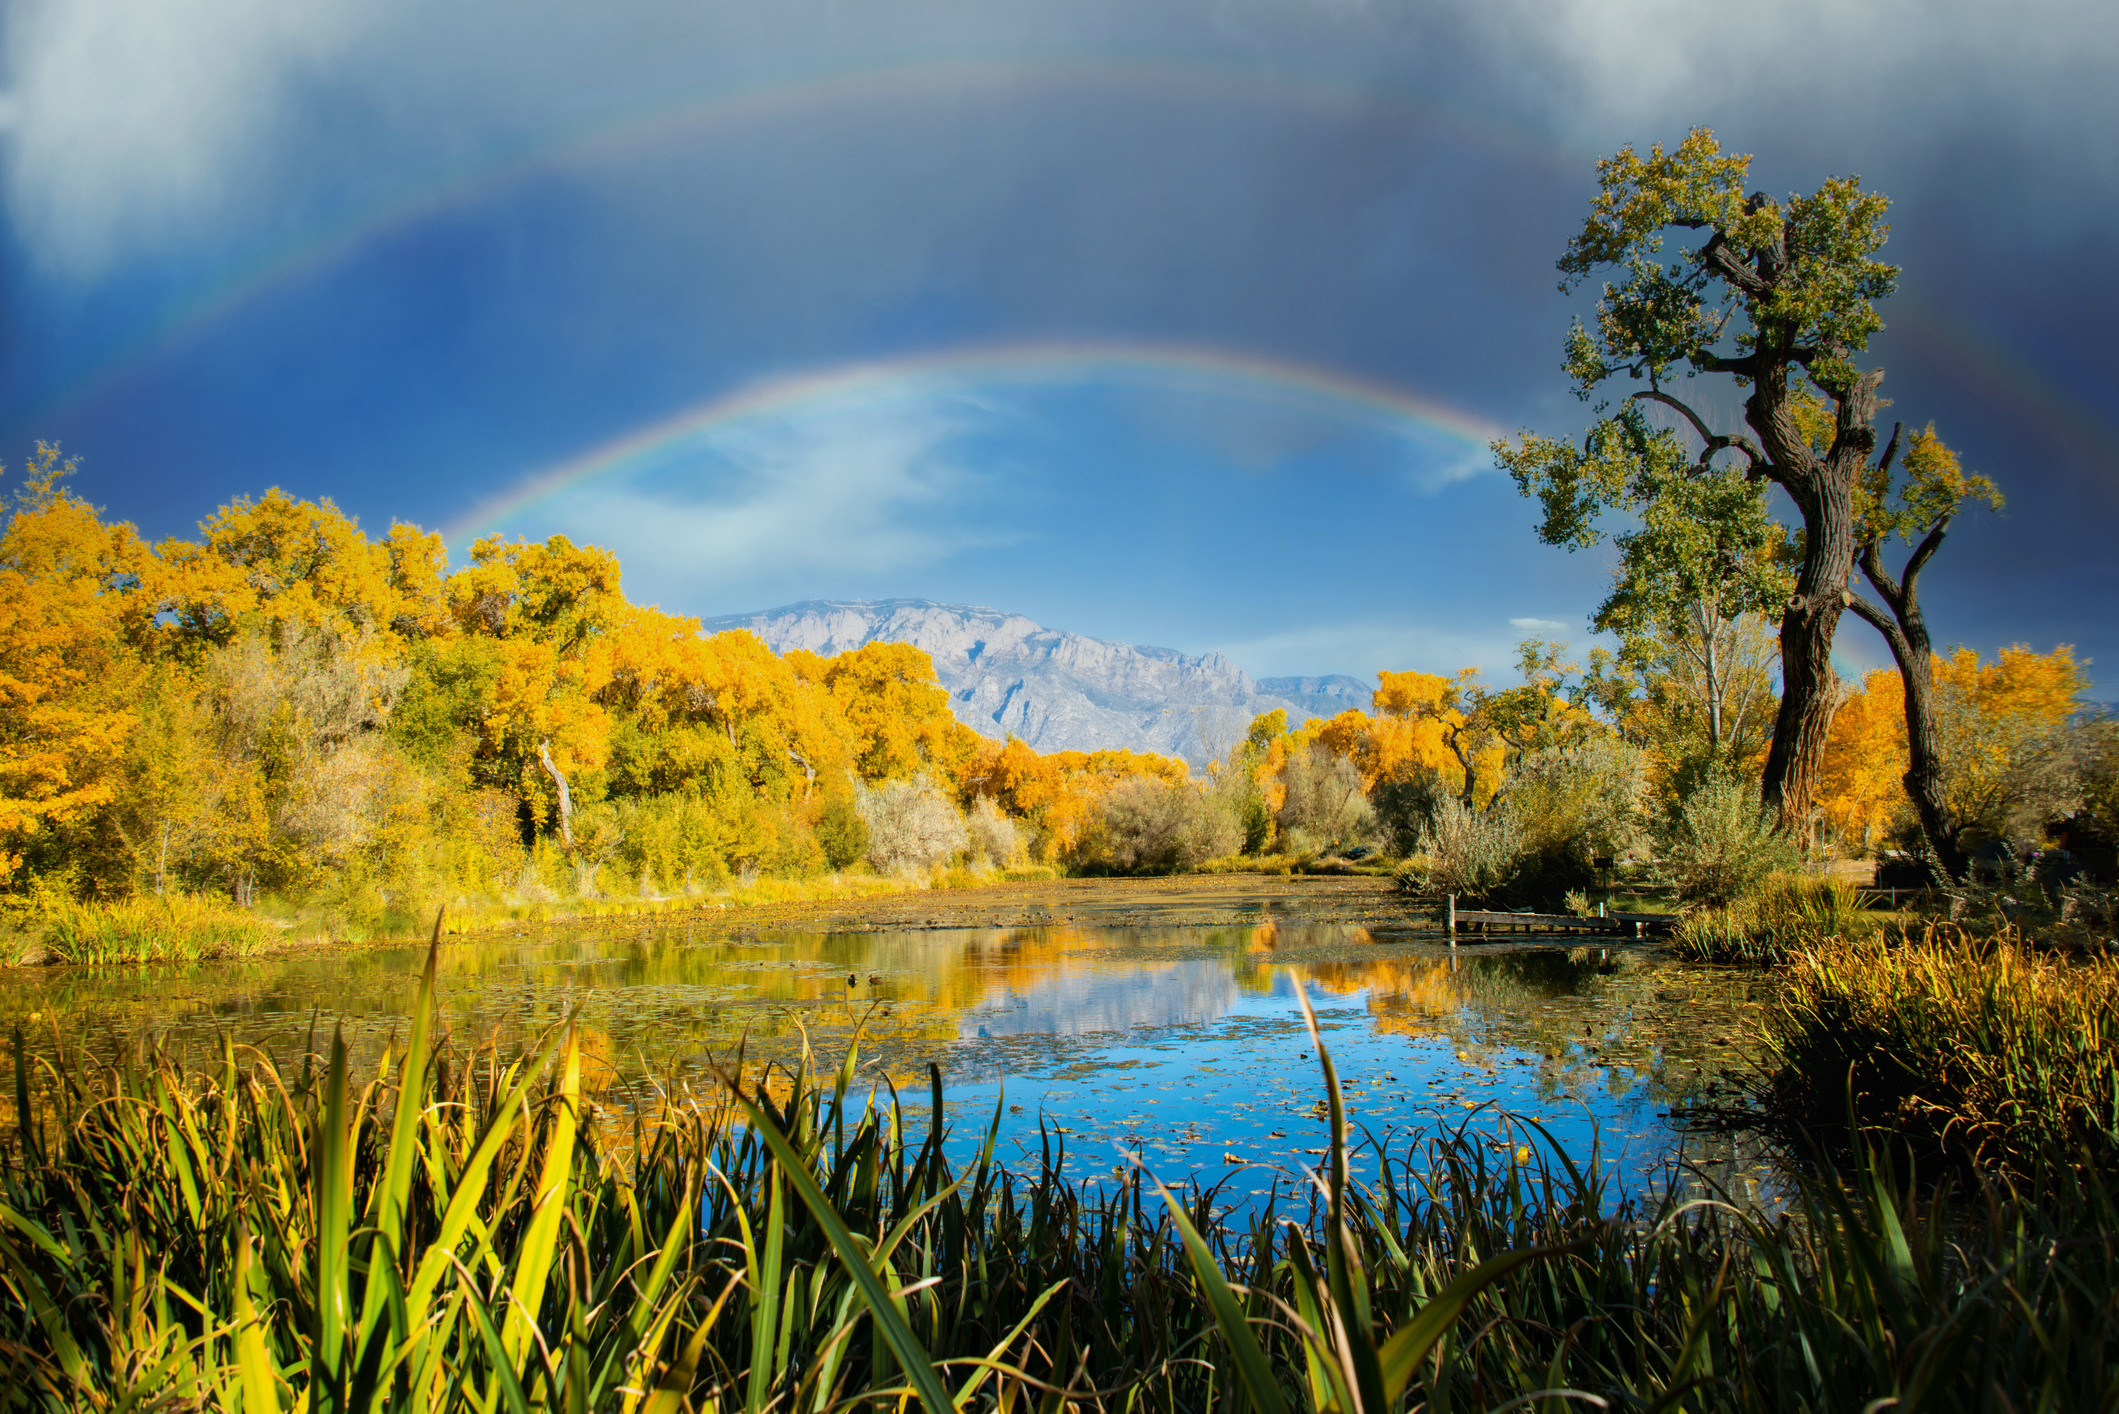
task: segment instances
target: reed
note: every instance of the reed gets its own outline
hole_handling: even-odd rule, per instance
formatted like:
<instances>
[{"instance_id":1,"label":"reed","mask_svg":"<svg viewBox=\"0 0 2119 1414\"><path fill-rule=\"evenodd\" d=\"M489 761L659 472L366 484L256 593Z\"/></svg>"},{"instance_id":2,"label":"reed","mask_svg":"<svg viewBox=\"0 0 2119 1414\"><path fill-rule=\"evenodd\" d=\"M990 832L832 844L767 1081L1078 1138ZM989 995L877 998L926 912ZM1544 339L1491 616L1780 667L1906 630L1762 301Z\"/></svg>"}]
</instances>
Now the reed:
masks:
<instances>
[{"instance_id":1,"label":"reed","mask_svg":"<svg viewBox=\"0 0 2119 1414\"><path fill-rule=\"evenodd\" d=\"M2034 952L2010 932L1980 934L1939 922L1915 938L1822 942L1798 952L1785 974L1788 990L1768 1020L1768 1109L1786 1130L1828 1140L1911 1144L1917 1159L1935 1157L2024 1175L2052 1165L2109 1165L2119 1158L2119 960L2075 960Z\"/></svg>"},{"instance_id":2,"label":"reed","mask_svg":"<svg viewBox=\"0 0 2119 1414\"><path fill-rule=\"evenodd\" d=\"M894 1091L855 1096L852 1053L834 1071L729 1077L725 1094L630 1121L598 1111L564 1032L521 1056L457 1058L431 1041L432 1005L423 998L406 1046L357 1083L341 1044L289 1071L227 1048L200 1074L160 1057L123 1069L15 1065L16 1135L0 1183L0 1409L590 1410L972 1410L1001 1414L1258 1414L1543 1408L1820 1410L2110 1408L2115 1360L2113 1206L2093 1175L2065 1169L2051 1192L1912 1196L1879 1167L1799 1185L1780 1219L1671 1193L1641 1206L1613 1200L1598 1155L1578 1164L1531 1123L1444 1133L1396 1153L1349 1133L1329 1055L1316 1035L1333 1138L1313 1180L1239 1211L1215 1187L1168 1189L1136 1169L1106 1188L1069 1183L1057 1135L1021 1175L995 1160L995 1127L961 1173L945 1161L938 1075L925 1134L913 1134Z\"/></svg>"},{"instance_id":3,"label":"reed","mask_svg":"<svg viewBox=\"0 0 2119 1414\"><path fill-rule=\"evenodd\" d=\"M76 964L107 965L245 955L285 940L285 929L249 911L209 897L173 895L165 897L144 897L109 903L58 901L43 904L23 919L26 931L38 940L49 961Z\"/></svg>"},{"instance_id":4,"label":"reed","mask_svg":"<svg viewBox=\"0 0 2119 1414\"><path fill-rule=\"evenodd\" d=\"M1879 923L1862 909L1860 890L1849 881L1777 874L1755 895L1718 907L1696 909L1682 919L1672 934L1672 951L1689 961L1765 965L1787 961L1808 944L1824 938L1863 938L1875 933Z\"/></svg>"}]
</instances>

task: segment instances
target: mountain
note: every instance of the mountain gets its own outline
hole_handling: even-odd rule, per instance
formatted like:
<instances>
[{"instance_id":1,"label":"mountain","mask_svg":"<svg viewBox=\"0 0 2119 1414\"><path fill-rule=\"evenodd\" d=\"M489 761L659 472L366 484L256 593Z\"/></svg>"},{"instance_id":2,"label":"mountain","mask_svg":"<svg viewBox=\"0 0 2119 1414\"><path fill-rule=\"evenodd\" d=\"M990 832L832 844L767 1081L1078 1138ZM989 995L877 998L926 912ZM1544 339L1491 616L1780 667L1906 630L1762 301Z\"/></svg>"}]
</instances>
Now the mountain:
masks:
<instances>
[{"instance_id":1,"label":"mountain","mask_svg":"<svg viewBox=\"0 0 2119 1414\"><path fill-rule=\"evenodd\" d=\"M1125 748L1181 756L1197 764L1218 758L1240 739L1254 716L1280 707L1295 721L1369 706L1370 692L1359 680L1344 676L1255 680L1220 654L1188 655L1169 649L1128 645L1045 628L1025 617L986 608L910 599L871 602L807 601L764 612L707 620L707 633L748 628L779 653L798 648L829 656L875 642L905 642L928 652L959 720L988 737L1016 736L1039 752Z\"/></svg>"}]
</instances>

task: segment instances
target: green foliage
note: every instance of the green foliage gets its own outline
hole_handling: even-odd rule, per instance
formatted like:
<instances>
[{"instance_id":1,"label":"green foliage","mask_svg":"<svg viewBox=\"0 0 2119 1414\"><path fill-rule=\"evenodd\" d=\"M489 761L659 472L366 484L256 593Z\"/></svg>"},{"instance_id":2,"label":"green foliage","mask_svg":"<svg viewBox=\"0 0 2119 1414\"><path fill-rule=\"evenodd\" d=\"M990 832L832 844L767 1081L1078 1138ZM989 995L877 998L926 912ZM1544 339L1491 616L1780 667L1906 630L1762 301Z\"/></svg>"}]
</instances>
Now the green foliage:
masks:
<instances>
[{"instance_id":1,"label":"green foliage","mask_svg":"<svg viewBox=\"0 0 2119 1414\"><path fill-rule=\"evenodd\" d=\"M835 795L826 800L815 828L817 840L829 867L835 871L845 870L865 857L870 847L869 829L854 801L849 796Z\"/></svg>"},{"instance_id":2,"label":"green foliage","mask_svg":"<svg viewBox=\"0 0 2119 1414\"><path fill-rule=\"evenodd\" d=\"M1791 871L1798 863L1794 844L1776 830L1772 813L1762 808L1757 787L1730 773L1718 772L1709 775L1677 803L1662 831L1658 859L1677 886L1681 899L1711 904L1725 904L1754 892L1775 874Z\"/></svg>"},{"instance_id":3,"label":"green foliage","mask_svg":"<svg viewBox=\"0 0 2119 1414\"><path fill-rule=\"evenodd\" d=\"M1829 178L1812 196L1792 195L1784 202L1744 191L1750 158L1721 151L1711 132L1702 127L1669 152L1655 144L1644 159L1630 145L1599 165L1599 188L1590 216L1559 263L1568 290L1602 268L1615 269L1623 278L1599 300L1595 334L1578 328L1569 345L1568 369L1584 393L1623 368L1634 377L1660 379L1680 366L1706 363L1714 345L1727 335L1744 350L1767 344L1812 346L1811 373L1827 386L1850 382L1855 374L1847 355L1863 350L1882 322L1872 303L1893 293L1898 271L1874 257L1888 239L1887 198L1861 190L1858 178ZM1702 243L1666 250L1671 229L1711 231ZM1743 277L1764 262L1778 277L1768 284Z\"/></svg>"},{"instance_id":4,"label":"green foliage","mask_svg":"<svg viewBox=\"0 0 2119 1414\"><path fill-rule=\"evenodd\" d=\"M1419 851L1441 801L1455 796L1437 770L1428 769L1409 771L1378 783L1370 795L1378 827L1390 851L1402 859Z\"/></svg>"},{"instance_id":5,"label":"green foliage","mask_svg":"<svg viewBox=\"0 0 2119 1414\"><path fill-rule=\"evenodd\" d=\"M1981 935L1940 923L1913 937L1834 940L1819 936L1793 956L1784 1000L1769 1018L1770 1074L1765 1093L1771 1112L1787 1132L1837 1144L1909 1146L1917 1158L2005 1171L2025 1179L2076 1166L2107 1175L2119 1158L2119 963L2042 957L2006 933Z\"/></svg>"}]
</instances>

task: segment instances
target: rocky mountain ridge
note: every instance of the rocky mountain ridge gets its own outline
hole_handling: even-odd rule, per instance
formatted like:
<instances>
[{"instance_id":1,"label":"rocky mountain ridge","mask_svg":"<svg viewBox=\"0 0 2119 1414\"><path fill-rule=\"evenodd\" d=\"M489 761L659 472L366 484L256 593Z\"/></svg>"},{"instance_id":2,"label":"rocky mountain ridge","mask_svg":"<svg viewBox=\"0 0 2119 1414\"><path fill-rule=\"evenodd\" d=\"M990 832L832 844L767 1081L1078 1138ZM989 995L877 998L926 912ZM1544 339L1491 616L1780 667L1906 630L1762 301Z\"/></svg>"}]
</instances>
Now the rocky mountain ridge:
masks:
<instances>
[{"instance_id":1,"label":"rocky mountain ridge","mask_svg":"<svg viewBox=\"0 0 2119 1414\"><path fill-rule=\"evenodd\" d=\"M1342 675L1255 680L1221 654L1188 655L1171 649L1129 645L1046 628L1023 616L988 608L909 599L880 601L806 601L754 614L726 616L705 622L708 633L747 628L780 653L797 647L829 656L874 642L905 642L928 652L959 720L990 738L1014 735L1039 752L1123 748L1181 756L1197 764L1224 756L1257 714L1283 708L1294 721L1370 706L1370 690L1360 680Z\"/></svg>"}]
</instances>

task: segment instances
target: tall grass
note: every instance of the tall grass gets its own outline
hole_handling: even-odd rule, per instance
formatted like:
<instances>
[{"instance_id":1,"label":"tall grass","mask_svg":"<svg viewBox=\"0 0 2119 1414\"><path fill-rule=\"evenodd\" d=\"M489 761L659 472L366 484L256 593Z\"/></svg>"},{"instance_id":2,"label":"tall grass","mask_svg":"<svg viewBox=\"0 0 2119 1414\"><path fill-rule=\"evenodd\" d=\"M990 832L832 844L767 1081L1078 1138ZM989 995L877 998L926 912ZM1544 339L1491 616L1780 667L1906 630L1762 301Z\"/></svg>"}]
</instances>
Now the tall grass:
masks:
<instances>
[{"instance_id":1,"label":"tall grass","mask_svg":"<svg viewBox=\"0 0 2119 1414\"><path fill-rule=\"evenodd\" d=\"M114 964L244 955L267 947L285 938L285 930L250 911L213 898L173 895L165 897L142 897L114 903L50 902L28 914L22 921L53 961L78 964Z\"/></svg>"},{"instance_id":2,"label":"tall grass","mask_svg":"<svg viewBox=\"0 0 2119 1414\"><path fill-rule=\"evenodd\" d=\"M1671 949L1687 961L1763 964L1783 962L1822 938L1864 938L1877 930L1877 921L1863 911L1860 890L1848 881L1783 874L1770 878L1755 894L1721 906L1694 909L1674 928Z\"/></svg>"},{"instance_id":3,"label":"tall grass","mask_svg":"<svg viewBox=\"0 0 2119 1414\"><path fill-rule=\"evenodd\" d=\"M1053 1136L1021 1175L996 1162L994 1129L961 1173L944 1159L939 1076L926 1135L911 1139L896 1094L854 1095L854 1056L826 1075L731 1076L724 1096L627 1122L596 1110L573 1042L562 1034L511 1060L488 1050L467 1064L431 1042L432 1006L422 1001L405 1048L364 1083L350 1076L343 1046L289 1071L229 1049L203 1074L161 1060L117 1070L15 1068L17 1131L0 1183L0 1409L138 1409L786 1411L957 1409L1006 1414L1259 1414L1544 1408L1818 1410L2108 1408L2115 1392L2113 1205L2090 1173L2044 1206L1993 1193L1984 1207L1905 1197L1881 1171L1800 1186L1792 1214L1776 1221L1716 1203L1614 1203L1596 1155L1578 1165L1536 1130L1443 1133L1398 1154L1351 1141L1328 1053L1318 1044L1333 1139L1317 1175L1254 1210L1230 1210L1216 1188L1168 1190L1136 1169L1106 1188L1069 1183Z\"/></svg>"},{"instance_id":4,"label":"tall grass","mask_svg":"<svg viewBox=\"0 0 2119 1414\"><path fill-rule=\"evenodd\" d=\"M1788 1128L1820 1136L1910 1143L1917 1153L2025 1174L2056 1164L2119 1162L2119 960L2075 961L2035 953L2008 933L1978 935L1948 924L1931 924L1919 939L1820 943L1798 953L1785 973L1789 989L1769 1020L1769 1107Z\"/></svg>"}]
</instances>

